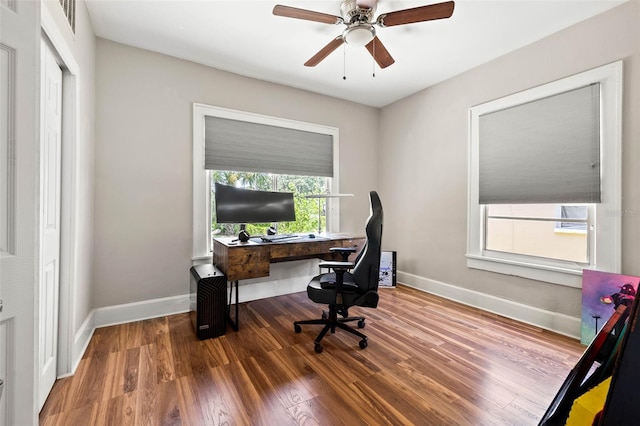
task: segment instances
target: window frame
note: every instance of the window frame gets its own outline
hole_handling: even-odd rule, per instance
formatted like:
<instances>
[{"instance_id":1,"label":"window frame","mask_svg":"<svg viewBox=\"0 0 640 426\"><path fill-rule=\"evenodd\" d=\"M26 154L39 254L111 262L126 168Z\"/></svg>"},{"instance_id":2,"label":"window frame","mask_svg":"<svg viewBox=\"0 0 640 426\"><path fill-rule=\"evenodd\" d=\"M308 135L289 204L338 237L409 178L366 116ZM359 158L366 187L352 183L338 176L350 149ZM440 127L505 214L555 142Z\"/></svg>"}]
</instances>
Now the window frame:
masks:
<instances>
[{"instance_id":1,"label":"window frame","mask_svg":"<svg viewBox=\"0 0 640 426\"><path fill-rule=\"evenodd\" d=\"M212 116L250 122L325 134L332 136L333 144L333 154L334 176L330 178L331 193L339 193L339 130L333 127L298 121L242 111L197 103L193 103L193 232L192 261L207 260L212 258L212 251L210 234L211 218L210 171L204 169L205 117ZM340 229L339 220L339 198L329 198L327 202L327 209L326 226L327 232L336 232Z\"/></svg>"},{"instance_id":2,"label":"window frame","mask_svg":"<svg viewBox=\"0 0 640 426\"><path fill-rule=\"evenodd\" d=\"M621 190L622 104L622 60L472 107L469 111L469 161L468 165L467 266L471 268L528 278L577 288L581 288L583 268L596 269L601 271L619 273L621 268ZM592 256L589 265L491 251L484 250L485 222L485 206L479 204L479 119L481 115L551 96L597 82L601 83L601 107L600 111L601 133L601 172L602 202L595 205L595 215L592 219L589 246Z\"/></svg>"}]
</instances>

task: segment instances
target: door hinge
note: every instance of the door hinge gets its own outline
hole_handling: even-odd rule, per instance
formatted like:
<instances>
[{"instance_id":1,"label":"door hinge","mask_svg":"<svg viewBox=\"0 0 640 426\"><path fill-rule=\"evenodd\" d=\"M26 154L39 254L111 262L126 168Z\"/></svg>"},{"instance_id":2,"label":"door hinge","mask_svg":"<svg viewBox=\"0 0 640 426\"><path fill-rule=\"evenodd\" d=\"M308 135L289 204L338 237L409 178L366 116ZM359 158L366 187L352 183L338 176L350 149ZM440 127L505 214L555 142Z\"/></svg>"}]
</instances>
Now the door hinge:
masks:
<instances>
[{"instance_id":1,"label":"door hinge","mask_svg":"<svg viewBox=\"0 0 640 426\"><path fill-rule=\"evenodd\" d=\"M4 385L4 383L3 379L0 379L0 400L2 397Z\"/></svg>"},{"instance_id":2,"label":"door hinge","mask_svg":"<svg viewBox=\"0 0 640 426\"><path fill-rule=\"evenodd\" d=\"M3 300L0 299L0 313L2 313L3 309Z\"/></svg>"}]
</instances>

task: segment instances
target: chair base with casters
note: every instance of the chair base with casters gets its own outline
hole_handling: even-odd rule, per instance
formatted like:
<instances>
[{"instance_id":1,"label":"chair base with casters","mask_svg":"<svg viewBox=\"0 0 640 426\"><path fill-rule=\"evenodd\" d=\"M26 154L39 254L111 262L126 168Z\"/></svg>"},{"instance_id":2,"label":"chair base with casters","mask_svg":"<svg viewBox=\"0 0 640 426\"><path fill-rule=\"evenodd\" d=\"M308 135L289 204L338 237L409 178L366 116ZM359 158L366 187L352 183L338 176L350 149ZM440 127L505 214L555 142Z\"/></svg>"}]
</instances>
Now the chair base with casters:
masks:
<instances>
[{"instance_id":1,"label":"chair base with casters","mask_svg":"<svg viewBox=\"0 0 640 426\"><path fill-rule=\"evenodd\" d=\"M329 305L329 312L323 311L321 319L302 320L294 322L294 331L301 334L301 325L325 325L314 341L314 351L319 354L324 350L321 341L329 330L333 335L337 327L357 336L360 337L359 345L362 350L368 346L367 336L345 323L350 322L357 321L357 326L360 330L365 327L365 318L360 316L352 317L348 317L348 309L340 309L335 305ZM338 314L344 316L339 319Z\"/></svg>"},{"instance_id":2,"label":"chair base with casters","mask_svg":"<svg viewBox=\"0 0 640 426\"><path fill-rule=\"evenodd\" d=\"M376 291L369 291L362 293L357 284L351 280L352 275L346 271L354 265L350 262L321 262L322 266L332 268L336 273L319 275L313 279L307 288L307 293L313 301L329 304L329 313L323 311L321 319L294 321L294 332L301 333L301 325L325 325L314 341L314 349L316 353L320 353L324 350L321 341L329 331L334 334L337 327L361 338L359 345L362 350L368 346L367 336L346 323L356 321L359 329L365 328L365 318L361 316L350 317L348 313L348 307L353 306L376 307L379 299ZM330 275L334 276L335 280L330 283L325 280Z\"/></svg>"}]
</instances>

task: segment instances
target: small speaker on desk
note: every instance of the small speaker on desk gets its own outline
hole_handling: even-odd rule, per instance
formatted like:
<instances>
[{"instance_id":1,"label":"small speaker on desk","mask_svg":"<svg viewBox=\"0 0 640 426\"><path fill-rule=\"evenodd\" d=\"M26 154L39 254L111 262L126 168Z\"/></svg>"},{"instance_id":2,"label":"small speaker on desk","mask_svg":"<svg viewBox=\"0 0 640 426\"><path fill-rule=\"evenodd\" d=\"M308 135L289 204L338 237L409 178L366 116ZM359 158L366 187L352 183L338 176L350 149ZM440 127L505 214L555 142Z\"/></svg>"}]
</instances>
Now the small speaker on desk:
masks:
<instances>
[{"instance_id":1,"label":"small speaker on desk","mask_svg":"<svg viewBox=\"0 0 640 426\"><path fill-rule=\"evenodd\" d=\"M206 339L223 335L226 331L227 315L227 280L224 274L211 264L203 264L191 268L190 291L190 314L193 327L198 338L202 339Z\"/></svg>"}]
</instances>

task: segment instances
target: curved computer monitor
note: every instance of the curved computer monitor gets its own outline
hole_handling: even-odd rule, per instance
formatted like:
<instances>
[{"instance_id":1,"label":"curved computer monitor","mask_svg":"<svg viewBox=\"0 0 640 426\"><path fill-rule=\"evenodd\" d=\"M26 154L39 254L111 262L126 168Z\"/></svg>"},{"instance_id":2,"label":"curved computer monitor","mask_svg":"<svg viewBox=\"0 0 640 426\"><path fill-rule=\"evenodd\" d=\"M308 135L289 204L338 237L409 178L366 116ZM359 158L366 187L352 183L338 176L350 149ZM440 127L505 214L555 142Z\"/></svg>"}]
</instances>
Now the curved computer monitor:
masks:
<instances>
[{"instance_id":1,"label":"curved computer monitor","mask_svg":"<svg viewBox=\"0 0 640 426\"><path fill-rule=\"evenodd\" d=\"M237 223L241 224L252 223L288 222L296 220L293 193L251 190L215 183L215 200L216 222L221 223Z\"/></svg>"}]
</instances>

